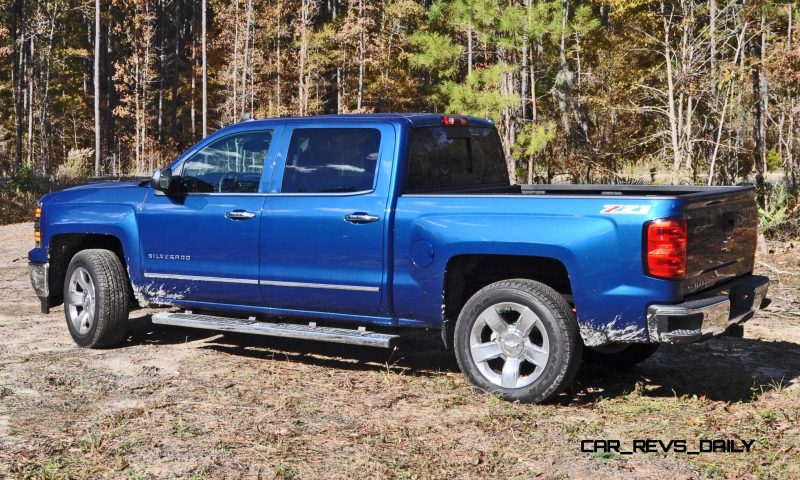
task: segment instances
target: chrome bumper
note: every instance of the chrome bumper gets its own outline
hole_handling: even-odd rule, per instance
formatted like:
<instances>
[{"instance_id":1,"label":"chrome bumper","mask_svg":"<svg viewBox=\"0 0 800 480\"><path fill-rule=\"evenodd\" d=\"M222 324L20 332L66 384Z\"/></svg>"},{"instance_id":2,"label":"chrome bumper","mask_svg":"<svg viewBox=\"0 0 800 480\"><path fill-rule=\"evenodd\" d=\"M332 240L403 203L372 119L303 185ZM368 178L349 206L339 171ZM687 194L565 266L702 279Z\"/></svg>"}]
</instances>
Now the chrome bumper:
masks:
<instances>
[{"instance_id":1,"label":"chrome bumper","mask_svg":"<svg viewBox=\"0 0 800 480\"><path fill-rule=\"evenodd\" d=\"M731 326L743 323L751 318L756 311L768 305L769 301L766 297L770 280L766 277L753 275L739 279L677 305L651 305L648 309L647 320L650 339L653 342L680 343L691 343L723 333Z\"/></svg>"},{"instance_id":2,"label":"chrome bumper","mask_svg":"<svg viewBox=\"0 0 800 480\"><path fill-rule=\"evenodd\" d=\"M49 273L49 263L29 263L29 275L32 286L41 303L42 313L48 313L49 281L48 275Z\"/></svg>"}]
</instances>

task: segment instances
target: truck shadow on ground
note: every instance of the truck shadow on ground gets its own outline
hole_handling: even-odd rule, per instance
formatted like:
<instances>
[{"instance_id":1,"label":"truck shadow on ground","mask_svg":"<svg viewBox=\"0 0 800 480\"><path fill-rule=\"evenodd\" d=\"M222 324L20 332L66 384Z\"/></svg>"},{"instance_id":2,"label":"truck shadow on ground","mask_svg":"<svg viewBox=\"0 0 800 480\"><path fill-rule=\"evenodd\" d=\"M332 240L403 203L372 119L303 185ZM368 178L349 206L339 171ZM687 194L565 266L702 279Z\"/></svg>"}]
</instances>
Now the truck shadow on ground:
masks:
<instances>
[{"instance_id":1,"label":"truck shadow on ground","mask_svg":"<svg viewBox=\"0 0 800 480\"><path fill-rule=\"evenodd\" d=\"M630 368L610 367L584 362L571 389L556 400L560 404L589 404L604 398L615 398L636 391L645 392L648 397L677 397L694 395L716 401L749 402L766 392L787 387L800 378L800 344L782 341L766 341L749 338L721 337L704 342L688 345L663 345L649 360ZM432 377L459 371L452 351L444 350L438 332L402 331L403 338L393 350L280 338L216 332L151 324L149 314L131 318L127 345L148 344L174 344L199 341L202 348L225 354L261 360L297 362L313 366L354 371L388 370L405 375Z\"/></svg>"}]
</instances>

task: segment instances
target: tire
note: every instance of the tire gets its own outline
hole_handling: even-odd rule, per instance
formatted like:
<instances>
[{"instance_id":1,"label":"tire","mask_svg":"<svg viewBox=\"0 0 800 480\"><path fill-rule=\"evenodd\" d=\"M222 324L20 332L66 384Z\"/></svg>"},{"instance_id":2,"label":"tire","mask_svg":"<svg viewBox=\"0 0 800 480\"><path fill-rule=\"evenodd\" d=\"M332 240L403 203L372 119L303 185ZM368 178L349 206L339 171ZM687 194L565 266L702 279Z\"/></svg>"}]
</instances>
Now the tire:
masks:
<instances>
[{"instance_id":1,"label":"tire","mask_svg":"<svg viewBox=\"0 0 800 480\"><path fill-rule=\"evenodd\" d=\"M71 260L66 273L63 292L65 315L68 328L75 343L82 347L91 348L105 348L118 345L124 337L127 325L129 300L127 274L121 261L112 251L99 249L91 249L78 252Z\"/></svg>"},{"instance_id":2,"label":"tire","mask_svg":"<svg viewBox=\"0 0 800 480\"><path fill-rule=\"evenodd\" d=\"M548 401L563 391L572 381L579 367L583 350L576 318L564 298L553 289L541 283L525 279L514 279L494 283L480 290L468 300L462 309L455 327L454 349L459 366L469 381L480 390L498 394L506 400L533 403Z\"/></svg>"},{"instance_id":3,"label":"tire","mask_svg":"<svg viewBox=\"0 0 800 480\"><path fill-rule=\"evenodd\" d=\"M659 343L635 343L626 345L622 344L613 344L601 347L586 347L584 354L584 359L587 363L591 363L621 368L631 367L648 359L658 350Z\"/></svg>"}]
</instances>

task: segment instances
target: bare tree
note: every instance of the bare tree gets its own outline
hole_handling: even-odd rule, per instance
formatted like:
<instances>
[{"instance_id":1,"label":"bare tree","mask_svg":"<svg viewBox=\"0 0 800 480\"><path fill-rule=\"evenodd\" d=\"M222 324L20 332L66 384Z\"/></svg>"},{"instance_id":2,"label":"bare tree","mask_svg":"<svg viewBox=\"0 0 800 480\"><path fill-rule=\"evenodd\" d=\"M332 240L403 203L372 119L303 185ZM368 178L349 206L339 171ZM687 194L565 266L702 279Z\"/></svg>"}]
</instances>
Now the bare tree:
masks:
<instances>
[{"instance_id":1,"label":"bare tree","mask_svg":"<svg viewBox=\"0 0 800 480\"><path fill-rule=\"evenodd\" d=\"M252 19L253 13L253 0L248 0L248 4L246 16L245 41L244 54L242 69L241 109L240 117L243 117L246 111L247 103L247 78L249 63L249 55L251 40Z\"/></svg>"},{"instance_id":2,"label":"bare tree","mask_svg":"<svg viewBox=\"0 0 800 480\"><path fill-rule=\"evenodd\" d=\"M363 104L364 78L365 72L365 49L366 51L365 35L364 0L359 0L358 22L359 28L359 72L358 81L357 104L357 110L361 111Z\"/></svg>"},{"instance_id":3,"label":"bare tree","mask_svg":"<svg viewBox=\"0 0 800 480\"><path fill-rule=\"evenodd\" d=\"M100 35L100 0L95 0L95 21L94 52L93 78L94 86L94 110L95 150L94 175L100 175L100 152L101 148L100 127Z\"/></svg>"},{"instance_id":4,"label":"bare tree","mask_svg":"<svg viewBox=\"0 0 800 480\"><path fill-rule=\"evenodd\" d=\"M204 138L208 134L207 111L208 106L207 101L208 84L207 77L208 68L207 65L207 0L202 0L202 35L202 89L202 134Z\"/></svg>"}]
</instances>

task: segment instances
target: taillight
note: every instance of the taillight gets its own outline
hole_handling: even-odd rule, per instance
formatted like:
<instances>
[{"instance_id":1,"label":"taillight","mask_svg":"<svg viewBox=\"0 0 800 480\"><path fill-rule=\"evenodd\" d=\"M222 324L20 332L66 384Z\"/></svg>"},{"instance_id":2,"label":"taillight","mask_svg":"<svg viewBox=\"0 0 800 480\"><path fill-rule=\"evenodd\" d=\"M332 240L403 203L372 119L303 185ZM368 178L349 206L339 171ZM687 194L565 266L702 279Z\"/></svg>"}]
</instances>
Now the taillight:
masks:
<instances>
[{"instance_id":1,"label":"taillight","mask_svg":"<svg viewBox=\"0 0 800 480\"><path fill-rule=\"evenodd\" d=\"M34 214L34 237L37 249L41 244L40 219L41 221L41 206L36 206Z\"/></svg>"},{"instance_id":2,"label":"taillight","mask_svg":"<svg viewBox=\"0 0 800 480\"><path fill-rule=\"evenodd\" d=\"M446 115L442 117L442 124L445 126L468 126L469 122L467 118L463 117Z\"/></svg>"},{"instance_id":3,"label":"taillight","mask_svg":"<svg viewBox=\"0 0 800 480\"><path fill-rule=\"evenodd\" d=\"M662 219L650 221L645 224L645 266L647 274L655 277L671 279L679 279L684 278L686 271L687 249L687 226L686 219Z\"/></svg>"}]
</instances>

